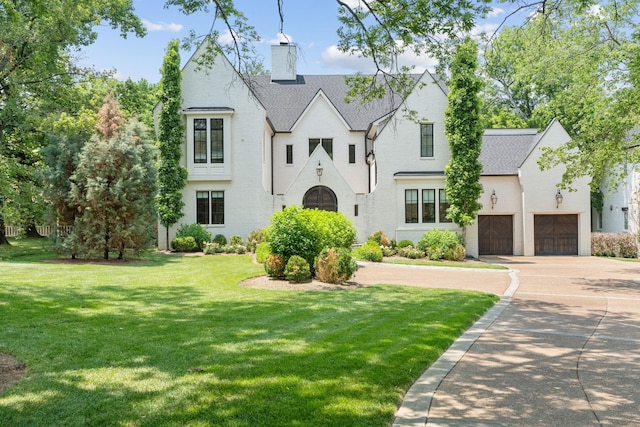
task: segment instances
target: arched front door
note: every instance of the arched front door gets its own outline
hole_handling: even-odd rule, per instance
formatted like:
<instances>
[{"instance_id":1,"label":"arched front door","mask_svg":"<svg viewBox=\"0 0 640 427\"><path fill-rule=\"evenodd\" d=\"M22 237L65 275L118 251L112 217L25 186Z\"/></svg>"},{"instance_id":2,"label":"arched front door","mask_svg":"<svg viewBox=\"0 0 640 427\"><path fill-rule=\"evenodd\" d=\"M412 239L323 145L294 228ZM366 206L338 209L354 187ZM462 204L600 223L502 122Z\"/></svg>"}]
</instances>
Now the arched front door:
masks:
<instances>
[{"instance_id":1,"label":"arched front door","mask_svg":"<svg viewBox=\"0 0 640 427\"><path fill-rule=\"evenodd\" d=\"M325 186L314 186L305 193L303 200L303 204L304 208L324 210L337 212L337 198L334 192L329 188Z\"/></svg>"}]
</instances>

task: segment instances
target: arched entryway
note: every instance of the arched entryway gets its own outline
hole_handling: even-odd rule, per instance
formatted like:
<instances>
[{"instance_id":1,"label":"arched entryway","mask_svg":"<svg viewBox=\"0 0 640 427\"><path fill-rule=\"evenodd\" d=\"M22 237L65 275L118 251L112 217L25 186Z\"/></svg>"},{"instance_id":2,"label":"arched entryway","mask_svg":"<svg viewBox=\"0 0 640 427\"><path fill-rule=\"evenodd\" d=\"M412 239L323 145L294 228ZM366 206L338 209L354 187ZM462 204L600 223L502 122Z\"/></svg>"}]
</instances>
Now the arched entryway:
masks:
<instances>
[{"instance_id":1,"label":"arched entryway","mask_svg":"<svg viewBox=\"0 0 640 427\"><path fill-rule=\"evenodd\" d=\"M325 186L314 186L305 193L303 200L303 204L304 208L324 210L337 212L338 208L337 203L337 198L334 192L329 188Z\"/></svg>"}]
</instances>

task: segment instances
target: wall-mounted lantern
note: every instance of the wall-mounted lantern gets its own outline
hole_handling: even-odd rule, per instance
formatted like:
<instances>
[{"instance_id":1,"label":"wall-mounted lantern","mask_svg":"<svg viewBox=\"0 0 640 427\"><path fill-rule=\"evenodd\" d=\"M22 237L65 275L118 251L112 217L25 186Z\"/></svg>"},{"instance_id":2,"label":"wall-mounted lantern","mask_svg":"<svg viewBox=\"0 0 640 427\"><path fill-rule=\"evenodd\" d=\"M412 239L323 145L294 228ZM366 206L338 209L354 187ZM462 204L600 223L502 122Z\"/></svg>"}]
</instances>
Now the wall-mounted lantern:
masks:
<instances>
[{"instance_id":1,"label":"wall-mounted lantern","mask_svg":"<svg viewBox=\"0 0 640 427\"><path fill-rule=\"evenodd\" d=\"M320 161L319 160L318 166L316 168L316 172L319 179L320 180L323 173L323 168Z\"/></svg>"},{"instance_id":2,"label":"wall-mounted lantern","mask_svg":"<svg viewBox=\"0 0 640 427\"><path fill-rule=\"evenodd\" d=\"M493 190L491 196L490 196L492 208L493 209L496 204L498 200L498 198L495 192L495 190Z\"/></svg>"},{"instance_id":3,"label":"wall-mounted lantern","mask_svg":"<svg viewBox=\"0 0 640 427\"><path fill-rule=\"evenodd\" d=\"M559 208L559 206L563 201L563 197L561 193L561 191L558 187L556 194L555 193L556 207Z\"/></svg>"}]
</instances>

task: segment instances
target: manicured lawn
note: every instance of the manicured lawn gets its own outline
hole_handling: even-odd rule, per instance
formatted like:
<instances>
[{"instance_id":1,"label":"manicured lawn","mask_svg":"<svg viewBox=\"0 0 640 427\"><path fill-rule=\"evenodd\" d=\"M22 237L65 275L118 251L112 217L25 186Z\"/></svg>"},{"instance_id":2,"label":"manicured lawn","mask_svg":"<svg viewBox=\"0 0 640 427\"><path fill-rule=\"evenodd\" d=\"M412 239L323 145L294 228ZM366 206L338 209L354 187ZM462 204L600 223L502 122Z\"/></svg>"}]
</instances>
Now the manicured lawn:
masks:
<instances>
[{"instance_id":1,"label":"manicured lawn","mask_svg":"<svg viewBox=\"0 0 640 427\"><path fill-rule=\"evenodd\" d=\"M152 254L142 263L89 264L39 261L26 250L16 258L12 249L0 248L0 352L10 353L26 363L28 371L21 381L0 395L0 424L15 426L54 425L180 426L388 426L405 391L453 340L498 299L487 294L383 285L347 291L319 292L294 292L252 289L236 286L239 280L262 273L262 266L253 264L249 256L182 257Z\"/></svg>"}]
</instances>

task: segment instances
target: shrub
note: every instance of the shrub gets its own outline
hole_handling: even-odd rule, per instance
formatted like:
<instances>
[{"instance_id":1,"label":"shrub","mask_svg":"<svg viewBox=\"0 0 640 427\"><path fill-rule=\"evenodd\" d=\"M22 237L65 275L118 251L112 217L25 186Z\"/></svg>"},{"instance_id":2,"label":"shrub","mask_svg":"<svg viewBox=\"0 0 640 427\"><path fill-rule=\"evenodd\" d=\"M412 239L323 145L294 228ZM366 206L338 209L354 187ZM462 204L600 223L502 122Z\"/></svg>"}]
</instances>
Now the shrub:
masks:
<instances>
[{"instance_id":1,"label":"shrub","mask_svg":"<svg viewBox=\"0 0 640 427\"><path fill-rule=\"evenodd\" d=\"M592 233L591 244L591 249L592 255L597 256L611 257L634 258L638 258L638 252L636 240L632 234L626 233Z\"/></svg>"},{"instance_id":2,"label":"shrub","mask_svg":"<svg viewBox=\"0 0 640 427\"><path fill-rule=\"evenodd\" d=\"M213 242L217 243L222 246L224 246L227 244L227 240L225 236L221 234L217 234L213 239Z\"/></svg>"},{"instance_id":3,"label":"shrub","mask_svg":"<svg viewBox=\"0 0 640 427\"><path fill-rule=\"evenodd\" d=\"M355 249L353 254L356 258L376 262L381 262L383 258L383 254L382 250L378 244L374 241L367 241L365 244Z\"/></svg>"},{"instance_id":4,"label":"shrub","mask_svg":"<svg viewBox=\"0 0 640 427\"><path fill-rule=\"evenodd\" d=\"M283 277L286 265L283 257L277 254L270 253L266 258L264 264L267 275L271 277Z\"/></svg>"},{"instance_id":5,"label":"shrub","mask_svg":"<svg viewBox=\"0 0 640 427\"><path fill-rule=\"evenodd\" d=\"M255 251L256 257L256 261L260 263L265 263L265 261L267 257L270 252L270 247L268 243L266 242L260 242L256 247Z\"/></svg>"},{"instance_id":6,"label":"shrub","mask_svg":"<svg viewBox=\"0 0 640 427\"><path fill-rule=\"evenodd\" d=\"M292 255L289 259L286 265L284 273L287 280L298 283L306 280L311 277L310 265L305 259L297 255Z\"/></svg>"},{"instance_id":7,"label":"shrub","mask_svg":"<svg viewBox=\"0 0 640 427\"><path fill-rule=\"evenodd\" d=\"M391 239L390 242L390 247L393 249L397 249L397 243L395 239Z\"/></svg>"},{"instance_id":8,"label":"shrub","mask_svg":"<svg viewBox=\"0 0 640 427\"><path fill-rule=\"evenodd\" d=\"M229 244L232 245L243 245L244 243L244 242L241 236L237 235L234 235L230 237Z\"/></svg>"},{"instance_id":9,"label":"shrub","mask_svg":"<svg viewBox=\"0 0 640 427\"><path fill-rule=\"evenodd\" d=\"M205 242L204 245L204 249L203 247L204 254L216 254L224 252L224 247L215 242Z\"/></svg>"},{"instance_id":10,"label":"shrub","mask_svg":"<svg viewBox=\"0 0 640 427\"><path fill-rule=\"evenodd\" d=\"M408 258L413 259L423 258L425 256L425 252L415 248L412 246L406 246L398 250L398 255Z\"/></svg>"},{"instance_id":11,"label":"shrub","mask_svg":"<svg viewBox=\"0 0 640 427\"><path fill-rule=\"evenodd\" d=\"M369 240L373 240L380 246L386 247L390 246L390 242L388 238L383 231L380 230L375 232L367 239Z\"/></svg>"},{"instance_id":12,"label":"shrub","mask_svg":"<svg viewBox=\"0 0 640 427\"><path fill-rule=\"evenodd\" d=\"M211 234L200 224L195 223L189 225L183 224L179 227L176 233L176 237L193 237L196 243L198 250L203 249L204 242L209 242L211 239Z\"/></svg>"},{"instance_id":13,"label":"shrub","mask_svg":"<svg viewBox=\"0 0 640 427\"><path fill-rule=\"evenodd\" d=\"M349 250L344 248L324 248L316 259L315 266L316 277L323 282L336 284L343 283L349 280L357 269L357 264L353 259Z\"/></svg>"},{"instance_id":14,"label":"shrub","mask_svg":"<svg viewBox=\"0 0 640 427\"><path fill-rule=\"evenodd\" d=\"M280 255L286 260L295 255L302 256L311 266L322 249L326 247L340 247L349 248L355 240L356 232L352 224L342 213L305 209L295 206L291 206L272 215L271 220L272 224L267 229L267 241L271 248L272 253Z\"/></svg>"},{"instance_id":15,"label":"shrub","mask_svg":"<svg viewBox=\"0 0 640 427\"><path fill-rule=\"evenodd\" d=\"M456 260L458 259L461 253L464 253L463 241L461 235L453 231L434 229L425 232L423 236L418 242L416 246L419 250L426 252L429 259L432 260L437 260L445 258L447 256L451 257ZM462 245L462 249L458 247ZM462 259L465 258L463 254Z\"/></svg>"},{"instance_id":16,"label":"shrub","mask_svg":"<svg viewBox=\"0 0 640 427\"><path fill-rule=\"evenodd\" d=\"M463 261L466 255L466 250L464 246L460 244L447 248L444 252L442 257L446 260L455 261Z\"/></svg>"},{"instance_id":17,"label":"shrub","mask_svg":"<svg viewBox=\"0 0 640 427\"><path fill-rule=\"evenodd\" d=\"M389 257L393 256L397 254L397 250L395 248L389 247L384 247L383 245L382 249L384 258L385 257Z\"/></svg>"},{"instance_id":18,"label":"shrub","mask_svg":"<svg viewBox=\"0 0 640 427\"><path fill-rule=\"evenodd\" d=\"M401 240L401 241L397 243L397 248L399 249L410 246L413 247L414 245L412 241L410 240Z\"/></svg>"},{"instance_id":19,"label":"shrub","mask_svg":"<svg viewBox=\"0 0 640 427\"><path fill-rule=\"evenodd\" d=\"M247 238L246 246L248 251L255 252L258 244L265 242L265 234L262 229L258 229L252 231Z\"/></svg>"},{"instance_id":20,"label":"shrub","mask_svg":"<svg viewBox=\"0 0 640 427\"><path fill-rule=\"evenodd\" d=\"M246 253L246 246L238 244L229 244L224 246L224 252L228 254L242 254Z\"/></svg>"},{"instance_id":21,"label":"shrub","mask_svg":"<svg viewBox=\"0 0 640 427\"><path fill-rule=\"evenodd\" d=\"M196 252L200 250L200 249L195 240L192 236L187 236L185 237L176 237L171 241L171 245L175 251L180 252Z\"/></svg>"}]
</instances>

